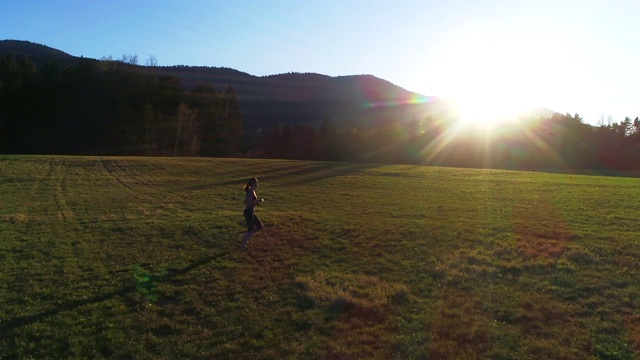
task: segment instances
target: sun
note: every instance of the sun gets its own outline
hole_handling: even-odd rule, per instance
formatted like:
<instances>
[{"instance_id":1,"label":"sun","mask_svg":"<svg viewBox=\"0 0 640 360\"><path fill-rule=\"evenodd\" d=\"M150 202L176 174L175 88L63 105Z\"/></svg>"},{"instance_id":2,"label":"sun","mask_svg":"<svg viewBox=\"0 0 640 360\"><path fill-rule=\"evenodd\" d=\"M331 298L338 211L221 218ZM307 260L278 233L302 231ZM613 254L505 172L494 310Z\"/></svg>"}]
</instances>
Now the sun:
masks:
<instances>
[{"instance_id":1,"label":"sun","mask_svg":"<svg viewBox=\"0 0 640 360\"><path fill-rule=\"evenodd\" d=\"M451 99L453 106L454 115L462 121L466 123L471 123L489 128L497 126L502 123L511 121L517 118L527 110L527 105L522 102L519 97L502 94L495 90L488 89L484 91L491 92L492 96L481 96L470 94L459 95Z\"/></svg>"},{"instance_id":2,"label":"sun","mask_svg":"<svg viewBox=\"0 0 640 360\"><path fill-rule=\"evenodd\" d=\"M548 93L550 86L549 79L555 75L553 63L539 53L538 39L506 34L488 34L480 30L452 40L445 48L440 51L436 65L438 71L434 79L437 84L439 94L453 102L456 114L461 120L491 127L505 121L514 119L524 112L543 105L539 103L541 95Z\"/></svg>"},{"instance_id":3,"label":"sun","mask_svg":"<svg viewBox=\"0 0 640 360\"><path fill-rule=\"evenodd\" d=\"M519 120L538 106L531 99L535 98L534 87L528 88L519 84L514 83L513 77L506 76L495 71L489 78L481 77L468 77L467 91L461 91L453 95L451 99L453 110L457 118L466 123L471 123L488 128L498 127L502 124Z\"/></svg>"},{"instance_id":4,"label":"sun","mask_svg":"<svg viewBox=\"0 0 640 360\"><path fill-rule=\"evenodd\" d=\"M530 100L536 96L537 86L529 78L530 65L515 57L509 50L500 47L476 49L477 44L471 43L464 52L467 56L459 53L458 58L461 63L454 62L450 71L452 73L448 97L456 104L456 109L463 120L489 125L504 121L531 107ZM471 53L473 59L468 59Z\"/></svg>"}]
</instances>

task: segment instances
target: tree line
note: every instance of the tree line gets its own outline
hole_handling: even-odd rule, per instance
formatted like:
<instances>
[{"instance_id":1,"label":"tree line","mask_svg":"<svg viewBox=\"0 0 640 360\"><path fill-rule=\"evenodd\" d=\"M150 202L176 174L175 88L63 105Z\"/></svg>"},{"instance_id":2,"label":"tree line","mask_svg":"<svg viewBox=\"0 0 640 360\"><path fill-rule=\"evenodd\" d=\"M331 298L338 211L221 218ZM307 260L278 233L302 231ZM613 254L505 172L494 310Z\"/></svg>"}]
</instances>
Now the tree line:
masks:
<instances>
[{"instance_id":1,"label":"tree line","mask_svg":"<svg viewBox=\"0 0 640 360\"><path fill-rule=\"evenodd\" d=\"M242 145L244 129L236 93L231 86L219 92L210 85L202 84L189 91L183 90L179 78L154 74L152 68L136 66L137 58L126 58L120 61L83 59L73 65L62 68L54 63L49 63L37 68L28 58L0 57L0 153L139 155L162 156L237 156Z\"/></svg>"},{"instance_id":2,"label":"tree line","mask_svg":"<svg viewBox=\"0 0 640 360\"><path fill-rule=\"evenodd\" d=\"M0 57L0 153L103 155L200 156L249 157L452 166L542 170L565 169L640 171L640 118L626 118L622 121L593 126L584 123L578 114L554 114L549 117L525 117L504 122L490 128L471 123L465 123L445 112L420 119L395 119L369 126L342 128L326 117L319 128L309 125L281 126L265 129L247 128L244 123L238 97L231 85L219 91L208 84L201 84L188 91L184 89L179 78L155 73L153 64L143 67L137 65L137 57L124 57L120 60L106 59L99 60L84 59L63 68L51 62L37 68L28 58Z\"/></svg>"},{"instance_id":3,"label":"tree line","mask_svg":"<svg viewBox=\"0 0 640 360\"><path fill-rule=\"evenodd\" d=\"M339 131L326 118L318 132L313 126L279 127L259 141L257 156L281 158L428 165L464 167L496 168L526 170L608 170L623 171L640 170L640 118L626 118L620 123L614 122L596 127L586 124L578 114L573 115L556 113L548 117L530 116L503 122L491 127L480 124L462 122L457 118L443 113L405 122L398 120L370 128L350 128Z\"/></svg>"}]
</instances>

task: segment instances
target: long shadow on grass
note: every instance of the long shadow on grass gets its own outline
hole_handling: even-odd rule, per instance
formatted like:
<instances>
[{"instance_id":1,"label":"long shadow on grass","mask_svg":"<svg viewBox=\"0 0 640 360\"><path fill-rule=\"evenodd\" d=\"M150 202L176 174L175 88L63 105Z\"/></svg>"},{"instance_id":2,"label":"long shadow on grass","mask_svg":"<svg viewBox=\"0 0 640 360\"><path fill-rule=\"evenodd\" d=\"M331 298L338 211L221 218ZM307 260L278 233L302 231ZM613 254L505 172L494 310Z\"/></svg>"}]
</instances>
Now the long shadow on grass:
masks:
<instances>
[{"instance_id":1,"label":"long shadow on grass","mask_svg":"<svg viewBox=\"0 0 640 360\"><path fill-rule=\"evenodd\" d=\"M284 178L304 175L313 172L323 170L330 166L331 163L321 162L314 162L290 160L289 161L295 164L287 164L281 167L275 166L267 172L256 172L261 181L269 178ZM206 190L220 186L238 185L241 189L249 178L245 177L220 181L216 181L199 185L182 188L175 192L191 191ZM252 172L246 176L253 176Z\"/></svg>"},{"instance_id":2,"label":"long shadow on grass","mask_svg":"<svg viewBox=\"0 0 640 360\"><path fill-rule=\"evenodd\" d=\"M337 165L329 165L332 163L320 162L313 162L290 160L296 163L280 167L276 167L270 168L268 172L257 172L257 176L262 180L270 178L292 177L305 175L310 173L324 170L329 167ZM249 178L245 177L220 181L216 181L204 184L182 188L177 191L184 191L205 190L220 186L238 185L241 189ZM248 173L248 176L253 176L253 173Z\"/></svg>"},{"instance_id":3,"label":"long shadow on grass","mask_svg":"<svg viewBox=\"0 0 640 360\"><path fill-rule=\"evenodd\" d=\"M273 168L263 174L258 173L257 175L261 181L268 183L270 179L278 179L282 182L294 185L307 183L335 177L343 176L363 170L374 169L383 165L378 164L362 163L363 164L332 162L301 162L301 163L278 168ZM240 189L246 182L248 178L237 178L224 181L213 182L205 184L188 187L177 190L176 192L205 190L220 186L224 186L237 185Z\"/></svg>"},{"instance_id":4,"label":"long shadow on grass","mask_svg":"<svg viewBox=\"0 0 640 360\"><path fill-rule=\"evenodd\" d=\"M138 290L138 285L134 284L125 286L119 289L104 294L100 294L86 299L69 301L49 310L35 314L19 317L0 323L0 335L24 326L41 321L65 311L71 311L85 305L94 304L118 297L134 293ZM153 276L153 281L157 283L171 281L176 277L187 273L231 253L231 251L227 251L216 255L203 258L181 269L168 270L165 275Z\"/></svg>"},{"instance_id":5,"label":"long shadow on grass","mask_svg":"<svg viewBox=\"0 0 640 360\"><path fill-rule=\"evenodd\" d=\"M277 172L264 175L265 181L271 178L281 178L283 182L291 184L301 184L328 179L330 178L343 176L364 170L372 169L383 166L379 164L361 163L363 164L331 162L323 162L311 166L307 166L296 169L292 171L284 172Z\"/></svg>"},{"instance_id":6,"label":"long shadow on grass","mask_svg":"<svg viewBox=\"0 0 640 360\"><path fill-rule=\"evenodd\" d=\"M191 191L208 190L216 187L223 186L237 185L238 188L241 189L247 181L247 178L238 178L234 179L209 183L193 186L182 188L172 191L173 192L186 192Z\"/></svg>"}]
</instances>

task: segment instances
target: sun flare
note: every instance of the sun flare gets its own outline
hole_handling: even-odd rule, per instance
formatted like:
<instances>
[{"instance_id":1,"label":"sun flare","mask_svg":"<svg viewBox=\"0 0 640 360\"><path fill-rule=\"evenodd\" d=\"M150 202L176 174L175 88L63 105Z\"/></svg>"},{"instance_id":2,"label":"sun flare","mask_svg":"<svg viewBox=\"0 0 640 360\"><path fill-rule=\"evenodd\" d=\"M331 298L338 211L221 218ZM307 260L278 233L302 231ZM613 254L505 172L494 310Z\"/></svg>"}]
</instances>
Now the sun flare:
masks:
<instances>
[{"instance_id":1,"label":"sun flare","mask_svg":"<svg viewBox=\"0 0 640 360\"><path fill-rule=\"evenodd\" d=\"M519 104L518 99L509 99L505 96L495 95L484 97L466 97L460 96L452 99L455 113L464 123L472 123L488 127L492 127L504 122L511 121L526 110L526 105Z\"/></svg>"},{"instance_id":2,"label":"sun flare","mask_svg":"<svg viewBox=\"0 0 640 360\"><path fill-rule=\"evenodd\" d=\"M515 118L519 115L536 107L545 105L540 100L552 88L550 80L557 75L557 67L539 51L542 47L538 38L529 38L515 34L490 34L479 30L457 38L440 51L436 66L439 70L435 80L440 94L452 101L457 116L464 121L490 126ZM552 44L546 43L544 49L548 49Z\"/></svg>"}]
</instances>

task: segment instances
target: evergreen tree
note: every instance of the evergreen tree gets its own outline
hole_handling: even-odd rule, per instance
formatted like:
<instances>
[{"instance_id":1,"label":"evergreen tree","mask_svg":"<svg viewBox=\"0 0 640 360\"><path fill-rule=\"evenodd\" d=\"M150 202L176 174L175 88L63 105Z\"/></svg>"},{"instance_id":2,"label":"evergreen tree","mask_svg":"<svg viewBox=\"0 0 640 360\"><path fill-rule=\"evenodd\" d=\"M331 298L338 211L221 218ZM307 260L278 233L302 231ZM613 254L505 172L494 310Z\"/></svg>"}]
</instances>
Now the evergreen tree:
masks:
<instances>
[{"instance_id":1,"label":"evergreen tree","mask_svg":"<svg viewBox=\"0 0 640 360\"><path fill-rule=\"evenodd\" d=\"M198 144L197 154L207 156L214 156L216 148L215 143L217 127L216 120L219 108L218 103L220 97L210 85L206 84L201 84L191 91L189 98L189 107L195 111L194 142Z\"/></svg>"},{"instance_id":2,"label":"evergreen tree","mask_svg":"<svg viewBox=\"0 0 640 360\"><path fill-rule=\"evenodd\" d=\"M218 119L216 132L217 136L218 149L217 154L224 156L228 156L235 155L239 152L244 132L241 113L236 94L232 87L228 86L222 96L220 115Z\"/></svg>"}]
</instances>

